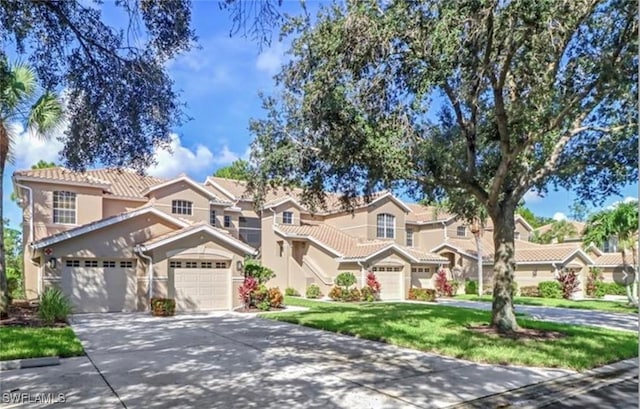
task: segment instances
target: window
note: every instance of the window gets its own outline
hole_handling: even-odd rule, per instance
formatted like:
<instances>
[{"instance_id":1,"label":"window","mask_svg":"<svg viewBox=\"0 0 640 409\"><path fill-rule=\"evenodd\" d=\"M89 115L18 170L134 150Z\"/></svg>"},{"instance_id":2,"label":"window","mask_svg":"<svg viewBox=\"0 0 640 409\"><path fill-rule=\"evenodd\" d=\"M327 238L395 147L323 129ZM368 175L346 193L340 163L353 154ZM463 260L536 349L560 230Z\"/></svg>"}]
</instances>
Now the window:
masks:
<instances>
[{"instance_id":1,"label":"window","mask_svg":"<svg viewBox=\"0 0 640 409\"><path fill-rule=\"evenodd\" d=\"M412 267L411 269L412 273L428 273L430 272L430 268L428 267Z\"/></svg>"},{"instance_id":2,"label":"window","mask_svg":"<svg viewBox=\"0 0 640 409\"><path fill-rule=\"evenodd\" d=\"M466 226L458 226L457 228L457 232L456 232L458 237L466 237Z\"/></svg>"},{"instance_id":3,"label":"window","mask_svg":"<svg viewBox=\"0 0 640 409\"><path fill-rule=\"evenodd\" d=\"M103 261L102 263L102 267L107 268L115 268L116 266L116 262L114 261Z\"/></svg>"},{"instance_id":4,"label":"window","mask_svg":"<svg viewBox=\"0 0 640 409\"><path fill-rule=\"evenodd\" d=\"M69 259L68 261L67 259L65 263L66 267L79 267L80 265L80 261L76 259Z\"/></svg>"},{"instance_id":5,"label":"window","mask_svg":"<svg viewBox=\"0 0 640 409\"><path fill-rule=\"evenodd\" d=\"M189 201L183 200L173 200L172 203L172 213L174 214L187 215L192 215L192 211L193 203Z\"/></svg>"},{"instance_id":6,"label":"window","mask_svg":"<svg viewBox=\"0 0 640 409\"><path fill-rule=\"evenodd\" d=\"M215 267L216 269L220 269L227 268L227 262L215 262Z\"/></svg>"},{"instance_id":7,"label":"window","mask_svg":"<svg viewBox=\"0 0 640 409\"><path fill-rule=\"evenodd\" d=\"M402 271L402 267L373 267L372 270L374 272L400 272Z\"/></svg>"},{"instance_id":8,"label":"window","mask_svg":"<svg viewBox=\"0 0 640 409\"><path fill-rule=\"evenodd\" d=\"M85 260L84 263L84 267L98 267L98 261L96 260Z\"/></svg>"},{"instance_id":9,"label":"window","mask_svg":"<svg viewBox=\"0 0 640 409\"><path fill-rule=\"evenodd\" d=\"M179 261L170 261L169 265L171 269L172 268L180 268L182 267L182 263Z\"/></svg>"},{"instance_id":10,"label":"window","mask_svg":"<svg viewBox=\"0 0 640 409\"><path fill-rule=\"evenodd\" d=\"M186 261L185 264L185 268L197 268L197 262L193 261Z\"/></svg>"},{"instance_id":11,"label":"window","mask_svg":"<svg viewBox=\"0 0 640 409\"><path fill-rule=\"evenodd\" d=\"M244 242L255 248L259 248L261 244L261 220L257 218L240 216L238 221L239 229L239 239Z\"/></svg>"},{"instance_id":12,"label":"window","mask_svg":"<svg viewBox=\"0 0 640 409\"><path fill-rule=\"evenodd\" d=\"M225 215L224 218L224 227L226 228L230 228L231 226L231 216L227 215Z\"/></svg>"},{"instance_id":13,"label":"window","mask_svg":"<svg viewBox=\"0 0 640 409\"><path fill-rule=\"evenodd\" d=\"M413 229L409 228L407 228L406 231L406 246L411 247L413 247Z\"/></svg>"},{"instance_id":14,"label":"window","mask_svg":"<svg viewBox=\"0 0 640 409\"><path fill-rule=\"evenodd\" d=\"M133 266L133 262L131 261L120 261L120 268L132 268Z\"/></svg>"},{"instance_id":15,"label":"window","mask_svg":"<svg viewBox=\"0 0 640 409\"><path fill-rule=\"evenodd\" d=\"M212 226L216 226L216 212L215 210L211 210L210 213L210 225Z\"/></svg>"},{"instance_id":16,"label":"window","mask_svg":"<svg viewBox=\"0 0 640 409\"><path fill-rule=\"evenodd\" d=\"M395 217L390 214L378 214L377 217L377 238L395 238Z\"/></svg>"},{"instance_id":17,"label":"window","mask_svg":"<svg viewBox=\"0 0 640 409\"><path fill-rule=\"evenodd\" d=\"M282 214L282 219L283 224L293 224L293 213L288 211L284 211Z\"/></svg>"},{"instance_id":18,"label":"window","mask_svg":"<svg viewBox=\"0 0 640 409\"><path fill-rule=\"evenodd\" d=\"M53 222L59 224L76 224L76 193L65 191L53 191Z\"/></svg>"},{"instance_id":19,"label":"window","mask_svg":"<svg viewBox=\"0 0 640 409\"><path fill-rule=\"evenodd\" d=\"M201 262L201 268L205 268L209 269L212 268L212 262Z\"/></svg>"}]
</instances>

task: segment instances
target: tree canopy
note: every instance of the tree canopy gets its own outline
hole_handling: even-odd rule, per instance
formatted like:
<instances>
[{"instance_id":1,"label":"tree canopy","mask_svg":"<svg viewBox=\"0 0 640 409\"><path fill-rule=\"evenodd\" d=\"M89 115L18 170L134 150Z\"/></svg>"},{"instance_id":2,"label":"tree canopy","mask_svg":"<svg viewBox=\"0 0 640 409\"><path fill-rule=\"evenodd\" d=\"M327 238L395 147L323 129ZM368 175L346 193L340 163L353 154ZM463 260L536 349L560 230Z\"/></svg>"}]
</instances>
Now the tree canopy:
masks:
<instances>
[{"instance_id":1,"label":"tree canopy","mask_svg":"<svg viewBox=\"0 0 640 409\"><path fill-rule=\"evenodd\" d=\"M542 244L561 243L565 241L566 239L578 237L581 233L570 221L564 220L559 220L557 221L553 221L547 230L540 234L534 234L531 240L538 243Z\"/></svg>"},{"instance_id":2,"label":"tree canopy","mask_svg":"<svg viewBox=\"0 0 640 409\"><path fill-rule=\"evenodd\" d=\"M553 222L553 219L545 217L535 215L530 209L526 207L524 203L521 203L516 209L516 213L526 220L533 228L537 228L546 224Z\"/></svg>"},{"instance_id":3,"label":"tree canopy","mask_svg":"<svg viewBox=\"0 0 640 409\"><path fill-rule=\"evenodd\" d=\"M513 213L527 190L545 191L549 185L574 189L580 197L597 202L626 183L637 180L637 103L636 4L625 0L553 2L447 1L381 1L367 0L324 7L316 19L290 18L284 25L284 33L293 35L291 58L277 78L281 93L264 99L266 118L251 123L255 138L252 157L258 166L251 184L259 201L273 180L302 185L306 202L324 203L324 189L341 192L347 200L385 188L406 189L420 197L439 199L447 197L453 210L468 218L478 213L472 202L486 208L493 222L495 247L493 325L501 331L517 330L511 295L514 266Z\"/></svg>"},{"instance_id":4,"label":"tree canopy","mask_svg":"<svg viewBox=\"0 0 640 409\"><path fill-rule=\"evenodd\" d=\"M250 174L249 163L245 160L241 159L237 159L229 165L224 167L220 168L214 172L213 176L218 177L230 179L243 180L248 181L250 178Z\"/></svg>"}]
</instances>

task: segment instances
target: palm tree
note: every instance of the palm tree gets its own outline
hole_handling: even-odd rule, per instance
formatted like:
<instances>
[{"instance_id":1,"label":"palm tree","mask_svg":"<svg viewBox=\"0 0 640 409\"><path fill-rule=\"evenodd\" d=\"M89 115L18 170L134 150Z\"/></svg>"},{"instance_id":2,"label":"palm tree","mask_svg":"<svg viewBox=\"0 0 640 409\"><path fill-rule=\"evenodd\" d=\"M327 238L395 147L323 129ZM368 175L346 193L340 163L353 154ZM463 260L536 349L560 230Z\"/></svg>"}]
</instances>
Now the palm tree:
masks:
<instances>
[{"instance_id":1,"label":"palm tree","mask_svg":"<svg viewBox=\"0 0 640 409\"><path fill-rule=\"evenodd\" d=\"M0 59L0 198L3 197L3 188L2 184L6 162L11 159L11 151L12 143L17 135L17 124L25 124L28 131L46 138L58 130L62 124L63 110L62 105L54 93L46 91L38 95L38 90L35 73L30 67L22 63L10 64L4 59ZM5 315L7 306L7 280L6 273L4 243L0 239L0 316ZM0 237L4 237L4 226L0 222ZM3 209L0 201L0 220L3 220Z\"/></svg>"},{"instance_id":2,"label":"palm tree","mask_svg":"<svg viewBox=\"0 0 640 409\"><path fill-rule=\"evenodd\" d=\"M621 253L629 302L638 305L638 256L637 252L638 238L638 202L634 201L633 202L621 203L609 209L604 210L593 215L588 219L584 233L584 244L589 246L592 242L598 246L602 246L605 242L613 237L617 237L619 250ZM631 254L631 264L629 264L628 255L629 251Z\"/></svg>"}]
</instances>

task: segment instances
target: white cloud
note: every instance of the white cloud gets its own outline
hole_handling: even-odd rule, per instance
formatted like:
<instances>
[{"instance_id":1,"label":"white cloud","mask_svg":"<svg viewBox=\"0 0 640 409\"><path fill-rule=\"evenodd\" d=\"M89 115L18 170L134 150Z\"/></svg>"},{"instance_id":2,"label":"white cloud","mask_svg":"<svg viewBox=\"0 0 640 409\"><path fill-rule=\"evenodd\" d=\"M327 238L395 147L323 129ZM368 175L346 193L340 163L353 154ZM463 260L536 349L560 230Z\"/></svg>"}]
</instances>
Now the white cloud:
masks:
<instances>
[{"instance_id":1,"label":"white cloud","mask_svg":"<svg viewBox=\"0 0 640 409\"><path fill-rule=\"evenodd\" d=\"M208 172L216 166L224 166L229 164L240 157L237 153L231 151L227 145L223 145L220 149L213 152L207 147L201 144L197 144L193 149L183 146L180 137L176 134L171 134L170 150L164 149L157 149L155 155L157 164L147 169L149 174L157 177L172 178L177 176L182 173L192 174L204 171Z\"/></svg>"},{"instance_id":2,"label":"white cloud","mask_svg":"<svg viewBox=\"0 0 640 409\"><path fill-rule=\"evenodd\" d=\"M619 204L624 203L628 203L637 202L638 200L638 198L637 197L627 196L622 200L613 202L611 205L607 206L607 209L611 210L612 209L616 208Z\"/></svg>"},{"instance_id":3,"label":"white cloud","mask_svg":"<svg viewBox=\"0 0 640 409\"><path fill-rule=\"evenodd\" d=\"M525 193L524 197L523 197L526 204L536 203L541 201L544 198L538 192L531 190L529 190L529 191Z\"/></svg>"},{"instance_id":4,"label":"white cloud","mask_svg":"<svg viewBox=\"0 0 640 409\"><path fill-rule=\"evenodd\" d=\"M558 221L567 220L567 216L562 212L557 212L552 216L553 220Z\"/></svg>"},{"instance_id":5,"label":"white cloud","mask_svg":"<svg viewBox=\"0 0 640 409\"><path fill-rule=\"evenodd\" d=\"M27 130L19 123L9 125L13 128L15 137L13 141L12 150L12 159L16 169L27 169L41 160L59 163L60 161L59 153L63 148L63 143L59 141L58 137L64 132L64 128L58 134L46 139L39 136L31 131Z\"/></svg>"},{"instance_id":6,"label":"white cloud","mask_svg":"<svg viewBox=\"0 0 640 409\"><path fill-rule=\"evenodd\" d=\"M256 62L256 68L261 71L263 71L271 75L275 75L280 69L283 64L284 60L284 54L285 50L282 43L276 43L271 47L260 54L259 55Z\"/></svg>"}]
</instances>

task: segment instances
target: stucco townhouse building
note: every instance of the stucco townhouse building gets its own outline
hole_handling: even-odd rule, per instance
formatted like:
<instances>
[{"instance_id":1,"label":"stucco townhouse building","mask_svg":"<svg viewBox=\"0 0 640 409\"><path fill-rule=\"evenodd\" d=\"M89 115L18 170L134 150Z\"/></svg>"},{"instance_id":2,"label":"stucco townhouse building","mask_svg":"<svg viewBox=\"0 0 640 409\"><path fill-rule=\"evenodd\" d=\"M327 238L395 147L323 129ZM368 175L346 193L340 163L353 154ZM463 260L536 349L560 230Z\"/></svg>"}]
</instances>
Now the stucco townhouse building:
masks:
<instances>
[{"instance_id":1,"label":"stucco townhouse building","mask_svg":"<svg viewBox=\"0 0 640 409\"><path fill-rule=\"evenodd\" d=\"M433 276L442 266L456 279L478 279L478 242L465 222L431 207L404 202L389 192L381 192L371 201L346 212L341 208L337 196L329 195L327 208L314 212L302 205L298 191L275 190L269 193L261 207L257 210L244 182L212 177L201 183L183 175L167 180L118 169L100 169L77 172L58 167L14 172L13 185L23 212L24 274L27 298L36 298L49 286L59 287L70 297L76 312L135 311L147 309L150 297L174 297L179 311L230 310L239 306L238 288L244 279L243 266L246 257L257 257L277 274L269 286L291 287L303 294L309 284L317 284L325 294L329 291L337 274L344 271L354 272L361 286L367 271L374 271L382 285L382 299L403 300L411 287L433 287ZM590 267L601 266L608 281L621 274L621 257L615 253L604 253L593 247L584 250L580 243L541 245L527 241L533 230L522 218L516 217L517 280L520 286L551 280L560 269L573 268L584 277ZM484 283L490 287L493 260L492 227L488 224L479 240L482 258Z\"/></svg>"}]
</instances>

